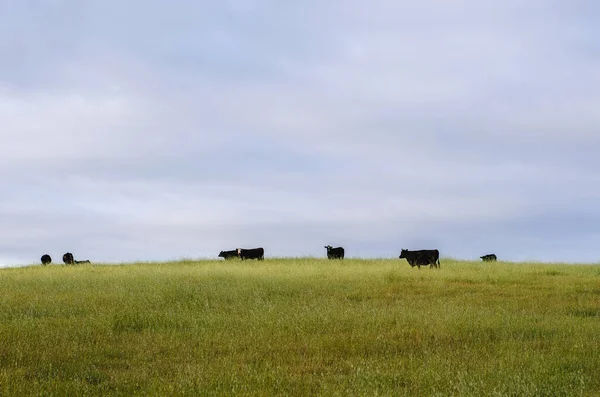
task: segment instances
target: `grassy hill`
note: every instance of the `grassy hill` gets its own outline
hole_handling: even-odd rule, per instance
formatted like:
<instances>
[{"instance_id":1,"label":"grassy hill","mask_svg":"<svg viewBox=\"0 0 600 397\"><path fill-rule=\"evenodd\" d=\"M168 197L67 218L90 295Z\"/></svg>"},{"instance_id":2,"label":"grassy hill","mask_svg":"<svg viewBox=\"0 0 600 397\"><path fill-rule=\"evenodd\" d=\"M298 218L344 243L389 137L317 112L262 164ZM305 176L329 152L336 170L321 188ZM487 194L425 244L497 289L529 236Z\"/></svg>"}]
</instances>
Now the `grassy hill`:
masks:
<instances>
[{"instance_id":1,"label":"grassy hill","mask_svg":"<svg viewBox=\"0 0 600 397\"><path fill-rule=\"evenodd\" d=\"M461 262L442 259L441 270L410 268L404 260L359 260L329 261L322 259L300 258L258 261L211 261L133 264L121 266L68 266L56 265L0 270L0 395L316 395L437 395L600 396L600 266Z\"/></svg>"}]
</instances>

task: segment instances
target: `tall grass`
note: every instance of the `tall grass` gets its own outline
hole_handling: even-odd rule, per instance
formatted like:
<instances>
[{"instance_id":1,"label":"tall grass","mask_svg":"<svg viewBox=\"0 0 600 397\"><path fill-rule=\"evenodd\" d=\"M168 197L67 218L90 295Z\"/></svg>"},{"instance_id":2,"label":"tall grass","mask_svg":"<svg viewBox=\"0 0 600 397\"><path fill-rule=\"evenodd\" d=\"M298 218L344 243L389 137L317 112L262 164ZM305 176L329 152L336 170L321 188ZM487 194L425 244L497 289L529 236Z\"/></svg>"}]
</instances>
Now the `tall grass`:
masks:
<instances>
[{"instance_id":1,"label":"tall grass","mask_svg":"<svg viewBox=\"0 0 600 397\"><path fill-rule=\"evenodd\" d=\"M591 266L459 262L444 259L440 270L410 268L404 260L329 260L301 258L254 261L212 261L134 264L123 266L43 266L0 270L0 395L337 395L584 396L600 396L600 267Z\"/></svg>"}]
</instances>

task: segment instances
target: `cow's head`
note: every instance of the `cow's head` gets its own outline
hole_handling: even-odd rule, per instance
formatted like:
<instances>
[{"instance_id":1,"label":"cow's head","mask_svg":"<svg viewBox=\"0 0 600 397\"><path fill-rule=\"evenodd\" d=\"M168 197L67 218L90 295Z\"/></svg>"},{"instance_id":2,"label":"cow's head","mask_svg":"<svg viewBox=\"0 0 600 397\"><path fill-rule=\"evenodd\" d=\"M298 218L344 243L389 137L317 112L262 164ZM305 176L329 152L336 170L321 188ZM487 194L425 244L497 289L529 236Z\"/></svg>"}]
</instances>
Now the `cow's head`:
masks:
<instances>
[{"instance_id":1,"label":"cow's head","mask_svg":"<svg viewBox=\"0 0 600 397\"><path fill-rule=\"evenodd\" d=\"M224 257L224 251L220 251L219 255L217 256L220 257Z\"/></svg>"},{"instance_id":2,"label":"cow's head","mask_svg":"<svg viewBox=\"0 0 600 397\"><path fill-rule=\"evenodd\" d=\"M237 254L238 256L241 255L241 250L243 250L239 248L235 249L237 250Z\"/></svg>"},{"instance_id":3,"label":"cow's head","mask_svg":"<svg viewBox=\"0 0 600 397\"><path fill-rule=\"evenodd\" d=\"M401 249L401 253L399 257L400 258L406 258L406 255L408 251L407 249Z\"/></svg>"},{"instance_id":4,"label":"cow's head","mask_svg":"<svg viewBox=\"0 0 600 397\"><path fill-rule=\"evenodd\" d=\"M323 247L326 248L328 250L329 250L333 248L331 245L328 245Z\"/></svg>"}]
</instances>

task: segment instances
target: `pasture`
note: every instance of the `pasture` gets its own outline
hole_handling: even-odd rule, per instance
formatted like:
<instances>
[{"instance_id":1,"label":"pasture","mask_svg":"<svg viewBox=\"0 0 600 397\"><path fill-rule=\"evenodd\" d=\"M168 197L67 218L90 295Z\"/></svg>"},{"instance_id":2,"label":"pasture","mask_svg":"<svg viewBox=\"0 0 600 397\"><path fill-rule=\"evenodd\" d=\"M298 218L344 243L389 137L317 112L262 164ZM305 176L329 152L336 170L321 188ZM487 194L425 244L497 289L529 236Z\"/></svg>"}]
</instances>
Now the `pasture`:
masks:
<instances>
[{"instance_id":1,"label":"pasture","mask_svg":"<svg viewBox=\"0 0 600 397\"><path fill-rule=\"evenodd\" d=\"M192 261L101 266L95 265L66 266L56 265L0 270L0 395L190 395L223 395L482 396L596 396L600 394L600 266L555 264L462 262L441 258L441 269L411 268L405 260L334 260L302 258L257 261Z\"/></svg>"}]
</instances>

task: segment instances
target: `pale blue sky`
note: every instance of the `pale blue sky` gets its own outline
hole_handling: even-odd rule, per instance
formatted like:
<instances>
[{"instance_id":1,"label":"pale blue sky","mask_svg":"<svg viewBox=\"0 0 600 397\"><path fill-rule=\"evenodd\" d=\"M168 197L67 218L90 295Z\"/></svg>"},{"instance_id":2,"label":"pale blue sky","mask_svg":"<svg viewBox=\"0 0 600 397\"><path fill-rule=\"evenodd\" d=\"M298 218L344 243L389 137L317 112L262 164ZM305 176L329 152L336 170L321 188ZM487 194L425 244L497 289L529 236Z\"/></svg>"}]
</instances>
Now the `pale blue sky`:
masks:
<instances>
[{"instance_id":1,"label":"pale blue sky","mask_svg":"<svg viewBox=\"0 0 600 397\"><path fill-rule=\"evenodd\" d=\"M264 246L267 256L325 256L324 244L344 245L348 256L397 257L401 249L439 248L443 256L473 259L493 251L500 259L587 262L600 261L600 52L599 3L591 1L408 1L396 0L327 2L319 1L134 1L7 0L0 5L0 266L35 263L48 252L56 263L67 250L81 258L101 262L215 257L221 249Z\"/></svg>"}]
</instances>

